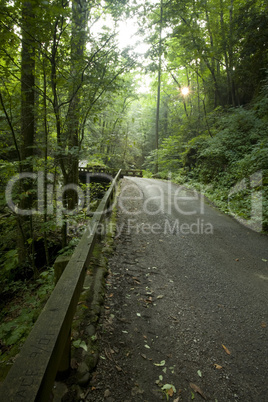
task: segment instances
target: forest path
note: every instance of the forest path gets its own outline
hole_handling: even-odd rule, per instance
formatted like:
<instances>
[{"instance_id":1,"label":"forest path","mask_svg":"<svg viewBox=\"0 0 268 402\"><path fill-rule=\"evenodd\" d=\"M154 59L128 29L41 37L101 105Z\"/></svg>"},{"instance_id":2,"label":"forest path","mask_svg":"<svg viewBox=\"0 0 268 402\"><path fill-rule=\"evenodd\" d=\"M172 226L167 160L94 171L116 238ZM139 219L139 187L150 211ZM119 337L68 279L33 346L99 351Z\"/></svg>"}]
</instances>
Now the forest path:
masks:
<instances>
[{"instance_id":1,"label":"forest path","mask_svg":"<svg viewBox=\"0 0 268 402\"><path fill-rule=\"evenodd\" d=\"M110 273L107 280L107 292L100 330L101 356L87 392L86 401L145 401L168 400L163 393L168 392L171 400L182 401L201 400L205 397L209 401L268 401L268 307L268 238L245 227L206 203L200 195L168 182L134 178L124 178L118 203L117 235L115 241L116 250L109 262ZM165 391L160 388L166 384L170 384ZM172 396L172 384L177 390Z\"/></svg>"}]
</instances>

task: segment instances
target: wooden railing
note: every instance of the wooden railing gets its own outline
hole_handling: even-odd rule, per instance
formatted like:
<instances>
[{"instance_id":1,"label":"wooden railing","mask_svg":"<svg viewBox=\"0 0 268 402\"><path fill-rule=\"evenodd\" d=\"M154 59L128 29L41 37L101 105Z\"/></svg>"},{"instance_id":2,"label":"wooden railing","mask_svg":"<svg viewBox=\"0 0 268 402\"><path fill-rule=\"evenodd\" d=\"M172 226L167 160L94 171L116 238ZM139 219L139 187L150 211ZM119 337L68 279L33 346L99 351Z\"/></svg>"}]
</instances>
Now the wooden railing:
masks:
<instances>
[{"instance_id":1,"label":"wooden railing","mask_svg":"<svg viewBox=\"0 0 268 402\"><path fill-rule=\"evenodd\" d=\"M23 346L0 389L0 401L17 402L49 402L55 378L63 357L66 347L70 341L70 334L71 326L83 284L90 257L91 257L97 236L97 228L105 216L111 204L116 187L116 183L121 176L120 170L103 198L88 227L82 237L71 258L45 306Z\"/></svg>"},{"instance_id":2,"label":"wooden railing","mask_svg":"<svg viewBox=\"0 0 268 402\"><path fill-rule=\"evenodd\" d=\"M104 174L109 175L113 177L117 174L118 171L115 169L104 168L98 167L94 168L86 167L79 167L79 173L83 173L100 174ZM125 169L121 169L120 177L126 176L141 177L143 176L142 171L142 170Z\"/></svg>"}]
</instances>

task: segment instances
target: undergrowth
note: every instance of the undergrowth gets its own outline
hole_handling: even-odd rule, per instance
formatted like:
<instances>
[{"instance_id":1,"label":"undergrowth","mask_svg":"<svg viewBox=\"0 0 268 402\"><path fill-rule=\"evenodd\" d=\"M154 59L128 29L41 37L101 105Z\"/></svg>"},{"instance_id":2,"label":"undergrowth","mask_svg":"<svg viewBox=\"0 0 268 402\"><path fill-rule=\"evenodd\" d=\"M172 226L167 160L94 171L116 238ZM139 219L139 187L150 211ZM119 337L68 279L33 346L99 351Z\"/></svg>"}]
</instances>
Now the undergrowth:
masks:
<instances>
[{"instance_id":1,"label":"undergrowth","mask_svg":"<svg viewBox=\"0 0 268 402\"><path fill-rule=\"evenodd\" d=\"M50 268L41 273L39 278L37 280L28 282L16 282L16 296L9 301L2 309L0 315L0 380L4 378L8 369L12 363L14 357L18 352L31 330L41 311L49 297L54 287L54 270Z\"/></svg>"}]
</instances>

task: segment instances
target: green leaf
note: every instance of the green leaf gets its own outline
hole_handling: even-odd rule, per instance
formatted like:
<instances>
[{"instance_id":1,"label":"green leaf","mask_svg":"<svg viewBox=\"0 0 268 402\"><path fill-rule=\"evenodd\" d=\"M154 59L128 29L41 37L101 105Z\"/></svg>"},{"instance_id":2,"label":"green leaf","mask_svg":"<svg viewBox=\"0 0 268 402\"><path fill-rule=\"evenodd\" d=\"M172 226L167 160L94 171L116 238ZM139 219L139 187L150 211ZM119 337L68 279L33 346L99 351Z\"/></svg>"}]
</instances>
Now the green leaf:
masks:
<instances>
[{"instance_id":1,"label":"green leaf","mask_svg":"<svg viewBox=\"0 0 268 402\"><path fill-rule=\"evenodd\" d=\"M156 366L164 366L166 363L164 359L163 361L162 361L158 364L156 363L152 363Z\"/></svg>"},{"instance_id":2,"label":"green leaf","mask_svg":"<svg viewBox=\"0 0 268 402\"><path fill-rule=\"evenodd\" d=\"M84 340L83 342L81 339L77 339L79 340L73 341L73 346L76 348L80 348L80 347L84 349L86 352L88 349L88 348Z\"/></svg>"},{"instance_id":3,"label":"green leaf","mask_svg":"<svg viewBox=\"0 0 268 402\"><path fill-rule=\"evenodd\" d=\"M165 384L162 388L162 390L168 390L172 388L174 393L176 393L176 389L175 386L174 386L171 384Z\"/></svg>"}]
</instances>

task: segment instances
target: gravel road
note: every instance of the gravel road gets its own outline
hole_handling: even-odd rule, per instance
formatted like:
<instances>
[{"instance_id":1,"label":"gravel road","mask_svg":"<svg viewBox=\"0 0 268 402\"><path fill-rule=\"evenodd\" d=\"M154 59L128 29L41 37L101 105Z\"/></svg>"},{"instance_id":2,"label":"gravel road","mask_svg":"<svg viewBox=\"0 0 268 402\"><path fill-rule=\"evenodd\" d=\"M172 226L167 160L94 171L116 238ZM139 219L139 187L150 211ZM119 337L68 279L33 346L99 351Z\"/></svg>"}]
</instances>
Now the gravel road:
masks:
<instances>
[{"instance_id":1,"label":"gravel road","mask_svg":"<svg viewBox=\"0 0 268 402\"><path fill-rule=\"evenodd\" d=\"M118 216L114 255L110 258L105 307L98 335L101 343L101 357L87 392L86 401L148 401L153 402L159 400L185 401L191 400L261 402L268 401L268 240L267 236L252 231L208 204L200 195L168 182L147 179L125 178L122 183L121 193L118 203Z\"/></svg>"}]
</instances>

